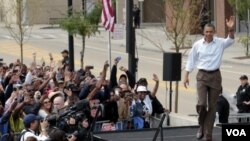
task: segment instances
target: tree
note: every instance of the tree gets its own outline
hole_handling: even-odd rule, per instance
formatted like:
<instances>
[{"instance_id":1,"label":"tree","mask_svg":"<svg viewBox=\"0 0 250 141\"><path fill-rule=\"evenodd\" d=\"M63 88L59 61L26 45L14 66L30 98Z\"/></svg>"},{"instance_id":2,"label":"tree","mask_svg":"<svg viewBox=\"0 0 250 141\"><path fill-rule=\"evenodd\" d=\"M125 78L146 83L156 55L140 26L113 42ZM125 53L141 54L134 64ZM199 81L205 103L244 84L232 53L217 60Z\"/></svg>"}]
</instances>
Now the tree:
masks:
<instances>
[{"instance_id":1,"label":"tree","mask_svg":"<svg viewBox=\"0 0 250 141\"><path fill-rule=\"evenodd\" d=\"M87 37L91 37L89 36L93 35L98 32L98 26L101 13L101 7L100 3L97 3L94 8L90 13L87 13L85 9L83 11L79 12L73 12L71 16L64 19L60 22L60 27L65 30L69 32L69 34L74 35L75 35L79 34L82 38L82 42L81 61L81 68L83 68L84 64L85 43L86 36ZM84 3L84 1L82 2ZM86 4L82 4L84 5Z\"/></svg>"},{"instance_id":2,"label":"tree","mask_svg":"<svg viewBox=\"0 0 250 141\"><path fill-rule=\"evenodd\" d=\"M203 6L202 5L207 1L203 0L163 0L164 5L160 3L158 7L162 9L163 13L162 15L154 15L156 16L160 18L161 18L163 24L162 29L164 31L165 35L165 39L166 41L170 41L173 45L176 53L179 53L181 48L185 47L186 42L190 45L190 41L187 41L187 38L190 33L199 29L199 25L202 17L201 15ZM164 53L165 51L164 46L160 43L155 42L152 38L143 35L143 34L139 34L142 36L146 39L148 40L160 50ZM178 110L178 98L179 92L178 94L179 86L178 81L176 81L175 90L175 111L177 114ZM183 54L185 54L186 53L188 48L187 47ZM166 26L166 22L168 23Z\"/></svg>"},{"instance_id":3,"label":"tree","mask_svg":"<svg viewBox=\"0 0 250 141\"><path fill-rule=\"evenodd\" d=\"M29 39L25 37L29 37L32 28L28 27L27 20L27 11L28 7L27 0L2 0L0 5L2 10L4 14L2 15L3 17L3 21L12 38L15 40L20 47L21 64L22 62L23 64L23 50L24 42L28 40ZM13 20L16 16L16 21L13 21ZM6 4L8 3L9 5Z\"/></svg>"},{"instance_id":4,"label":"tree","mask_svg":"<svg viewBox=\"0 0 250 141\"><path fill-rule=\"evenodd\" d=\"M250 14L249 16L250 8L250 0L228 0L229 4L234 8L234 10L236 13L240 21L243 21L245 26L247 30L247 35L245 39L241 40L242 45L243 43L246 48L246 56L249 56L249 27L250 22L248 18L249 18ZM248 40L246 40L247 38Z\"/></svg>"}]
</instances>

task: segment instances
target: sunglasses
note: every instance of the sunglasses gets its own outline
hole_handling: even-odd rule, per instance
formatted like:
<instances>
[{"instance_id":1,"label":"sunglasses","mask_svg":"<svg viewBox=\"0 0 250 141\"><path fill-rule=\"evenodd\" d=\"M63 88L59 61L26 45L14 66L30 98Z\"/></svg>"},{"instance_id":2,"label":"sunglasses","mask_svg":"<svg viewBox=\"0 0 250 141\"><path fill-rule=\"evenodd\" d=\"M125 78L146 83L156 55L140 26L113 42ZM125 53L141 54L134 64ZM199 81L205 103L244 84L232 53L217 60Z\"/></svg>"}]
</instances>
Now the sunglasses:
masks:
<instances>
[{"instance_id":1,"label":"sunglasses","mask_svg":"<svg viewBox=\"0 0 250 141\"><path fill-rule=\"evenodd\" d=\"M45 101L42 103L46 104L51 102L50 101Z\"/></svg>"}]
</instances>

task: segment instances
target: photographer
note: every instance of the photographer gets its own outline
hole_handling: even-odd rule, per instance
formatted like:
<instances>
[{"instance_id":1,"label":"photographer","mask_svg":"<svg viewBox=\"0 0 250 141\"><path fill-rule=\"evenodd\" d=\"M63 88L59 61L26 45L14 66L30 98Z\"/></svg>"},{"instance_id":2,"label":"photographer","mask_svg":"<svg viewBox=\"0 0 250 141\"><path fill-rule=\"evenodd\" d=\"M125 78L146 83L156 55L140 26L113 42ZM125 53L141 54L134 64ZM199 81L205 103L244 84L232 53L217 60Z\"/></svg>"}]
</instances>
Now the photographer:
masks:
<instances>
[{"instance_id":1,"label":"photographer","mask_svg":"<svg viewBox=\"0 0 250 141\"><path fill-rule=\"evenodd\" d=\"M91 124L94 119L97 111L98 105L99 103L97 99L93 99L96 94L100 91L103 83L105 79L108 66L107 60L104 65L101 77L96 83L95 86L85 99L79 101L73 105L69 107L63 109L63 112L58 113L56 116L56 123L55 125L60 129L69 134L73 134L77 139L83 139L82 135L83 136L87 136L87 130L90 122ZM53 99L53 104L55 109L59 110L63 108L64 101L62 100L60 103L61 106L59 107L59 103L57 103L56 99L62 97L61 95L57 96ZM53 97L50 93L49 96L51 98ZM79 124L77 123L81 123L80 127L78 126ZM76 131L80 131L78 133L74 132ZM64 126L59 126L62 125Z\"/></svg>"}]
</instances>

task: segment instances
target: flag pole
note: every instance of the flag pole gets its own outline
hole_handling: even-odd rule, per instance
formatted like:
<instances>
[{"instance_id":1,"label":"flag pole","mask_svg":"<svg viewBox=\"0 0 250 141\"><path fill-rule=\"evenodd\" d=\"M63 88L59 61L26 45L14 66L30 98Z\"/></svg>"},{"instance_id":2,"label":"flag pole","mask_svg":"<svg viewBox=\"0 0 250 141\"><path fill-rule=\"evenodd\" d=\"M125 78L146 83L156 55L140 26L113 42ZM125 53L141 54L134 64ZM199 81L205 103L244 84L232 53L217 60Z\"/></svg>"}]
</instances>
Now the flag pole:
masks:
<instances>
[{"instance_id":1,"label":"flag pole","mask_svg":"<svg viewBox=\"0 0 250 141\"><path fill-rule=\"evenodd\" d=\"M108 33L108 49L109 61L110 71L111 73L111 65L112 67L111 62L111 43L110 30Z\"/></svg>"}]
</instances>

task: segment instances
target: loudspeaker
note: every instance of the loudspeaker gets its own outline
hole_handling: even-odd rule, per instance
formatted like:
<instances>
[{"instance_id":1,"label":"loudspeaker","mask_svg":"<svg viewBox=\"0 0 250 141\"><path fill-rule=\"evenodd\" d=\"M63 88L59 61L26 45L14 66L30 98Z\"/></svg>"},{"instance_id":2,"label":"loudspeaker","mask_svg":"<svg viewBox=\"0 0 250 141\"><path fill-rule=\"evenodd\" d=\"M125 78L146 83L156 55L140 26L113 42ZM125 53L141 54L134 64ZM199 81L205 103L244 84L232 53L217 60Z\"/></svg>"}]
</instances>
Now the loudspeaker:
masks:
<instances>
[{"instance_id":1,"label":"loudspeaker","mask_svg":"<svg viewBox=\"0 0 250 141\"><path fill-rule=\"evenodd\" d=\"M181 79L181 53L164 53L163 56L163 80L166 81L180 81Z\"/></svg>"}]
</instances>

